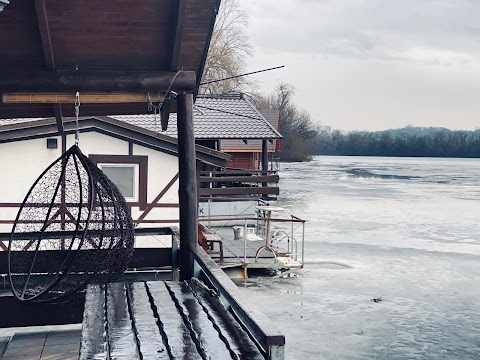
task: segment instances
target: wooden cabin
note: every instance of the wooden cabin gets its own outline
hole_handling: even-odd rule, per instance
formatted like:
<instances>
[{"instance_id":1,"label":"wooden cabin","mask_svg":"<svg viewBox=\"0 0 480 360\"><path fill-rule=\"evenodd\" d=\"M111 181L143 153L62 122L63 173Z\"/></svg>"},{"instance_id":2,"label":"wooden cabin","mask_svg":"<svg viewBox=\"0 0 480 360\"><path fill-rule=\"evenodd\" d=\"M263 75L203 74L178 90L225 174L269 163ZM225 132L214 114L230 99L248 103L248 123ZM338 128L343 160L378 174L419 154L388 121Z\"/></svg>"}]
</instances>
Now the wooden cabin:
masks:
<instances>
[{"instance_id":1,"label":"wooden cabin","mask_svg":"<svg viewBox=\"0 0 480 360\"><path fill-rule=\"evenodd\" d=\"M142 277L140 272L133 283L124 278L122 283L88 285L85 303L62 305L24 303L10 296L0 296L0 306L3 310L0 326L22 326L68 324L82 321L81 334L63 333L59 328L29 335L18 330L10 339L0 339L0 347L3 358L122 359L161 358L240 358L283 359L285 339L272 323L252 305L197 243L197 158L200 149L195 147L194 122L194 103L204 66L220 0L139 0L134 2L110 0L73 1L69 0L1 0L0 18L0 94L0 119L23 118L55 118L49 124L48 137L56 137L50 132L53 127L65 146L71 139L72 127L82 140L81 128L88 120L74 125L64 117L74 117L77 110L82 117L142 114L149 108L161 114L160 125L167 129L170 112L177 114L178 189L180 235L170 229L136 229L137 235L164 232L172 237L171 258L171 278L163 283ZM104 133L93 131L85 135L85 145L93 155L111 154L114 147L138 157L153 137L136 130L128 134L134 141L105 138ZM45 148L42 153L32 155L31 161L25 164L25 174L43 165L54 142L39 137L45 129L32 126L27 137ZM1 157L15 157L14 147L22 142L9 142L4 148L11 147ZM215 294L215 300L204 300L200 284ZM96 141L106 142L103 154ZM169 141L159 138L164 147Z\"/></svg>"},{"instance_id":2,"label":"wooden cabin","mask_svg":"<svg viewBox=\"0 0 480 360\"><path fill-rule=\"evenodd\" d=\"M272 154L280 152L280 141L282 137L278 130L279 124L279 110L257 110L253 104L241 93L234 94L206 95L197 95L194 107L194 126L196 143L231 155L231 157L227 162L226 167L245 170L257 170L262 169L262 150L263 142L266 141L267 151L272 166ZM153 117L146 115L113 116L113 118L154 131L161 131L160 123ZM176 115L172 113L168 129L161 133L168 136L176 137Z\"/></svg>"},{"instance_id":3,"label":"wooden cabin","mask_svg":"<svg viewBox=\"0 0 480 360\"><path fill-rule=\"evenodd\" d=\"M121 121L107 117L84 117L79 120L80 133L79 138L79 145L84 154L97 164L120 189L129 204L134 222L141 227L177 226L179 222L178 171L178 152L177 139ZM74 119L64 119L64 136L58 135L55 118L41 120L17 119L0 120L0 154L6 154L0 157L0 165L9 175L0 178L0 188L4 190L0 205L0 232L9 232L19 208L30 187L46 167L55 160L74 143ZM207 168L223 168L228 160L229 155L196 144L197 171L202 171ZM0 243L0 248L6 249L6 244ZM154 114L145 115L153 120Z\"/></svg>"},{"instance_id":4,"label":"wooden cabin","mask_svg":"<svg viewBox=\"0 0 480 360\"><path fill-rule=\"evenodd\" d=\"M221 142L221 151L231 155L233 157L227 161L227 167L239 169L261 169L262 164L261 160L262 152L262 139L226 139ZM267 143L268 167L271 170L278 170L277 160L280 150L280 139L275 140L270 138ZM278 133L279 129L279 110L258 110L258 112Z\"/></svg>"}]
</instances>

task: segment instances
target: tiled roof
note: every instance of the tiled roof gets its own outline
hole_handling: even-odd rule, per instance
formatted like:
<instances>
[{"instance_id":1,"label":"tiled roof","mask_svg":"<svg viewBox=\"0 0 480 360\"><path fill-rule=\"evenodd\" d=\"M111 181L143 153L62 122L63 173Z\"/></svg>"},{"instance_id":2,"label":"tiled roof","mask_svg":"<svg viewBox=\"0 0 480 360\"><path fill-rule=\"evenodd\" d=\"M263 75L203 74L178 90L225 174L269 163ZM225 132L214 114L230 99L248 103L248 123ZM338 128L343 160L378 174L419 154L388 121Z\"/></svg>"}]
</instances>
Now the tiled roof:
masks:
<instances>
[{"instance_id":1,"label":"tiled roof","mask_svg":"<svg viewBox=\"0 0 480 360\"><path fill-rule=\"evenodd\" d=\"M273 127L277 130L279 130L279 110L258 110L258 111Z\"/></svg>"},{"instance_id":2,"label":"tiled roof","mask_svg":"<svg viewBox=\"0 0 480 360\"><path fill-rule=\"evenodd\" d=\"M277 139L282 137L277 130L258 112L250 102L241 96L218 96L216 97L200 95L195 102L194 113L195 138L200 139ZM112 118L127 122L131 124L155 131L161 131L160 120L158 115L156 121L153 114L142 115L110 116ZM176 114L172 113L169 121L168 130L161 133L168 136L177 137L177 131Z\"/></svg>"},{"instance_id":3,"label":"tiled roof","mask_svg":"<svg viewBox=\"0 0 480 360\"><path fill-rule=\"evenodd\" d=\"M242 139L250 139L248 143L253 144L262 143L252 139L263 139L274 140L282 137L276 129L278 124L278 112L268 110L261 115L249 101L240 95L205 96L199 95L195 103L194 116L195 138L200 139L237 139L236 144L244 144ZM137 115L116 115L108 117L121 121L149 130L159 132L164 135L176 138L177 134L176 112L171 114L167 131L161 133L160 117L150 114ZM17 123L38 120L37 118L26 118L22 119L0 119L0 126Z\"/></svg>"},{"instance_id":4,"label":"tiled roof","mask_svg":"<svg viewBox=\"0 0 480 360\"><path fill-rule=\"evenodd\" d=\"M239 151L255 151L260 152L262 149L262 140L250 140L246 143L242 140L233 140L229 139L221 142L221 150L223 151L232 150L232 152ZM279 122L279 110L257 110L274 128L278 130ZM268 151L275 151L276 147L276 141L279 140L274 140L272 144L270 141L267 144Z\"/></svg>"}]
</instances>

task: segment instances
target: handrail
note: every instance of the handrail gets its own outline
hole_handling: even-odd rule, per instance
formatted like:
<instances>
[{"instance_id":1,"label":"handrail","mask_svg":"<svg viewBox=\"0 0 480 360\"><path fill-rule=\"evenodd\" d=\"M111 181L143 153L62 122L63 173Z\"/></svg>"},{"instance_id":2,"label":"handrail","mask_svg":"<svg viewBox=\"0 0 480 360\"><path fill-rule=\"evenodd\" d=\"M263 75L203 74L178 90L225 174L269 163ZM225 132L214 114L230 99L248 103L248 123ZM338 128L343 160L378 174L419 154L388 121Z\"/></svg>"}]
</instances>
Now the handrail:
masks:
<instances>
[{"instance_id":1,"label":"handrail","mask_svg":"<svg viewBox=\"0 0 480 360\"><path fill-rule=\"evenodd\" d=\"M265 221L268 220L260 217L228 217L226 218L201 218L201 221L224 221L243 220ZM276 218L270 218L269 221L274 222L284 222L301 223L305 223L306 221L307 220L297 219L299 218L294 219Z\"/></svg>"},{"instance_id":2,"label":"handrail","mask_svg":"<svg viewBox=\"0 0 480 360\"><path fill-rule=\"evenodd\" d=\"M275 174L279 171L273 170L266 170L248 169L244 170L236 169L234 170L226 170L218 171L214 170L210 171L201 171L197 173L201 176L205 175L208 176L225 175L242 174L264 174L266 173L271 174Z\"/></svg>"},{"instance_id":3,"label":"handrail","mask_svg":"<svg viewBox=\"0 0 480 360\"><path fill-rule=\"evenodd\" d=\"M199 219L200 221L209 223L214 222L227 222L222 227L226 226L233 221L245 221L245 225L249 221L253 221L257 222L257 227L259 221L262 222L268 221L274 223L289 223L292 225L291 232L287 246L287 251L289 255L293 260L298 261L299 254L298 247L298 240L294 237L295 230L302 226L302 232L301 237L302 241L301 248L301 261L300 261L302 268L304 265L304 240L305 222L307 221L291 214L289 218L271 218L242 216L225 217L211 218L213 217ZM246 268L247 264L246 259L246 248L244 251L244 267ZM258 201L267 206L268 202L260 200ZM244 235L244 245L246 245L246 238ZM293 224L297 224L295 229Z\"/></svg>"},{"instance_id":4,"label":"handrail","mask_svg":"<svg viewBox=\"0 0 480 360\"><path fill-rule=\"evenodd\" d=\"M200 267L209 283L216 288L224 301L225 306L238 318L262 349L267 359L275 360L284 358L285 337L273 324L251 301L246 294L242 293L232 281L199 245L191 248L195 261ZM201 272L197 272L194 276L201 277Z\"/></svg>"},{"instance_id":5,"label":"handrail","mask_svg":"<svg viewBox=\"0 0 480 360\"><path fill-rule=\"evenodd\" d=\"M204 196L200 195L199 198L201 200L210 200L214 199L216 202L221 201L257 201L259 200L258 197L216 197L212 198L211 196Z\"/></svg>"},{"instance_id":6,"label":"handrail","mask_svg":"<svg viewBox=\"0 0 480 360\"><path fill-rule=\"evenodd\" d=\"M212 176L200 176L198 180L202 183L207 183L228 182L233 182L256 183L267 182L278 183L279 179L279 175L245 175L241 176L237 175L238 176L220 176L216 177Z\"/></svg>"}]
</instances>

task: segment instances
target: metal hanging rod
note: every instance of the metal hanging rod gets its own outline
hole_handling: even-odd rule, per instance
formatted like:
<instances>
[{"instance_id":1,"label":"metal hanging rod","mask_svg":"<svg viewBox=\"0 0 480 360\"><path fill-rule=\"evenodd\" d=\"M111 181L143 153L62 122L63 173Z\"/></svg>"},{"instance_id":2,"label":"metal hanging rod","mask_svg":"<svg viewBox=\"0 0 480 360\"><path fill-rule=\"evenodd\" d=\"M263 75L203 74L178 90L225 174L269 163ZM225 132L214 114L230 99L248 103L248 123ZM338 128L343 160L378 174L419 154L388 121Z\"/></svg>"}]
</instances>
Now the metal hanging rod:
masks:
<instances>
[{"instance_id":1,"label":"metal hanging rod","mask_svg":"<svg viewBox=\"0 0 480 360\"><path fill-rule=\"evenodd\" d=\"M201 83L200 82L200 86L203 85L219 82L237 78L246 76L263 72L264 72L278 69L286 67L284 65L280 66L265 69L251 72L234 76L221 79L214 80Z\"/></svg>"}]
</instances>

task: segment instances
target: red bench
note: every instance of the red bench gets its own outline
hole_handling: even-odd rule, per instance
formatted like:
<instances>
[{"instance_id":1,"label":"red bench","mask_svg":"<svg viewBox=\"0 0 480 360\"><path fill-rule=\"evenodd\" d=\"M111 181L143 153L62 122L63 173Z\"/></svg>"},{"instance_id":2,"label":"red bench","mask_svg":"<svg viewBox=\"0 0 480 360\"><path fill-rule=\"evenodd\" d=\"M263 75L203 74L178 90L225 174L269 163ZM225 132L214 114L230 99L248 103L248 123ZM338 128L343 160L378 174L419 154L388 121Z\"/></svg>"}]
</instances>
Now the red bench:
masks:
<instances>
[{"instance_id":1,"label":"red bench","mask_svg":"<svg viewBox=\"0 0 480 360\"><path fill-rule=\"evenodd\" d=\"M198 224L198 242L201 247L209 254L214 255L220 255L220 261L223 262L223 243L220 237L212 231L206 227L201 224ZM218 249L216 249L215 244L218 244Z\"/></svg>"}]
</instances>

